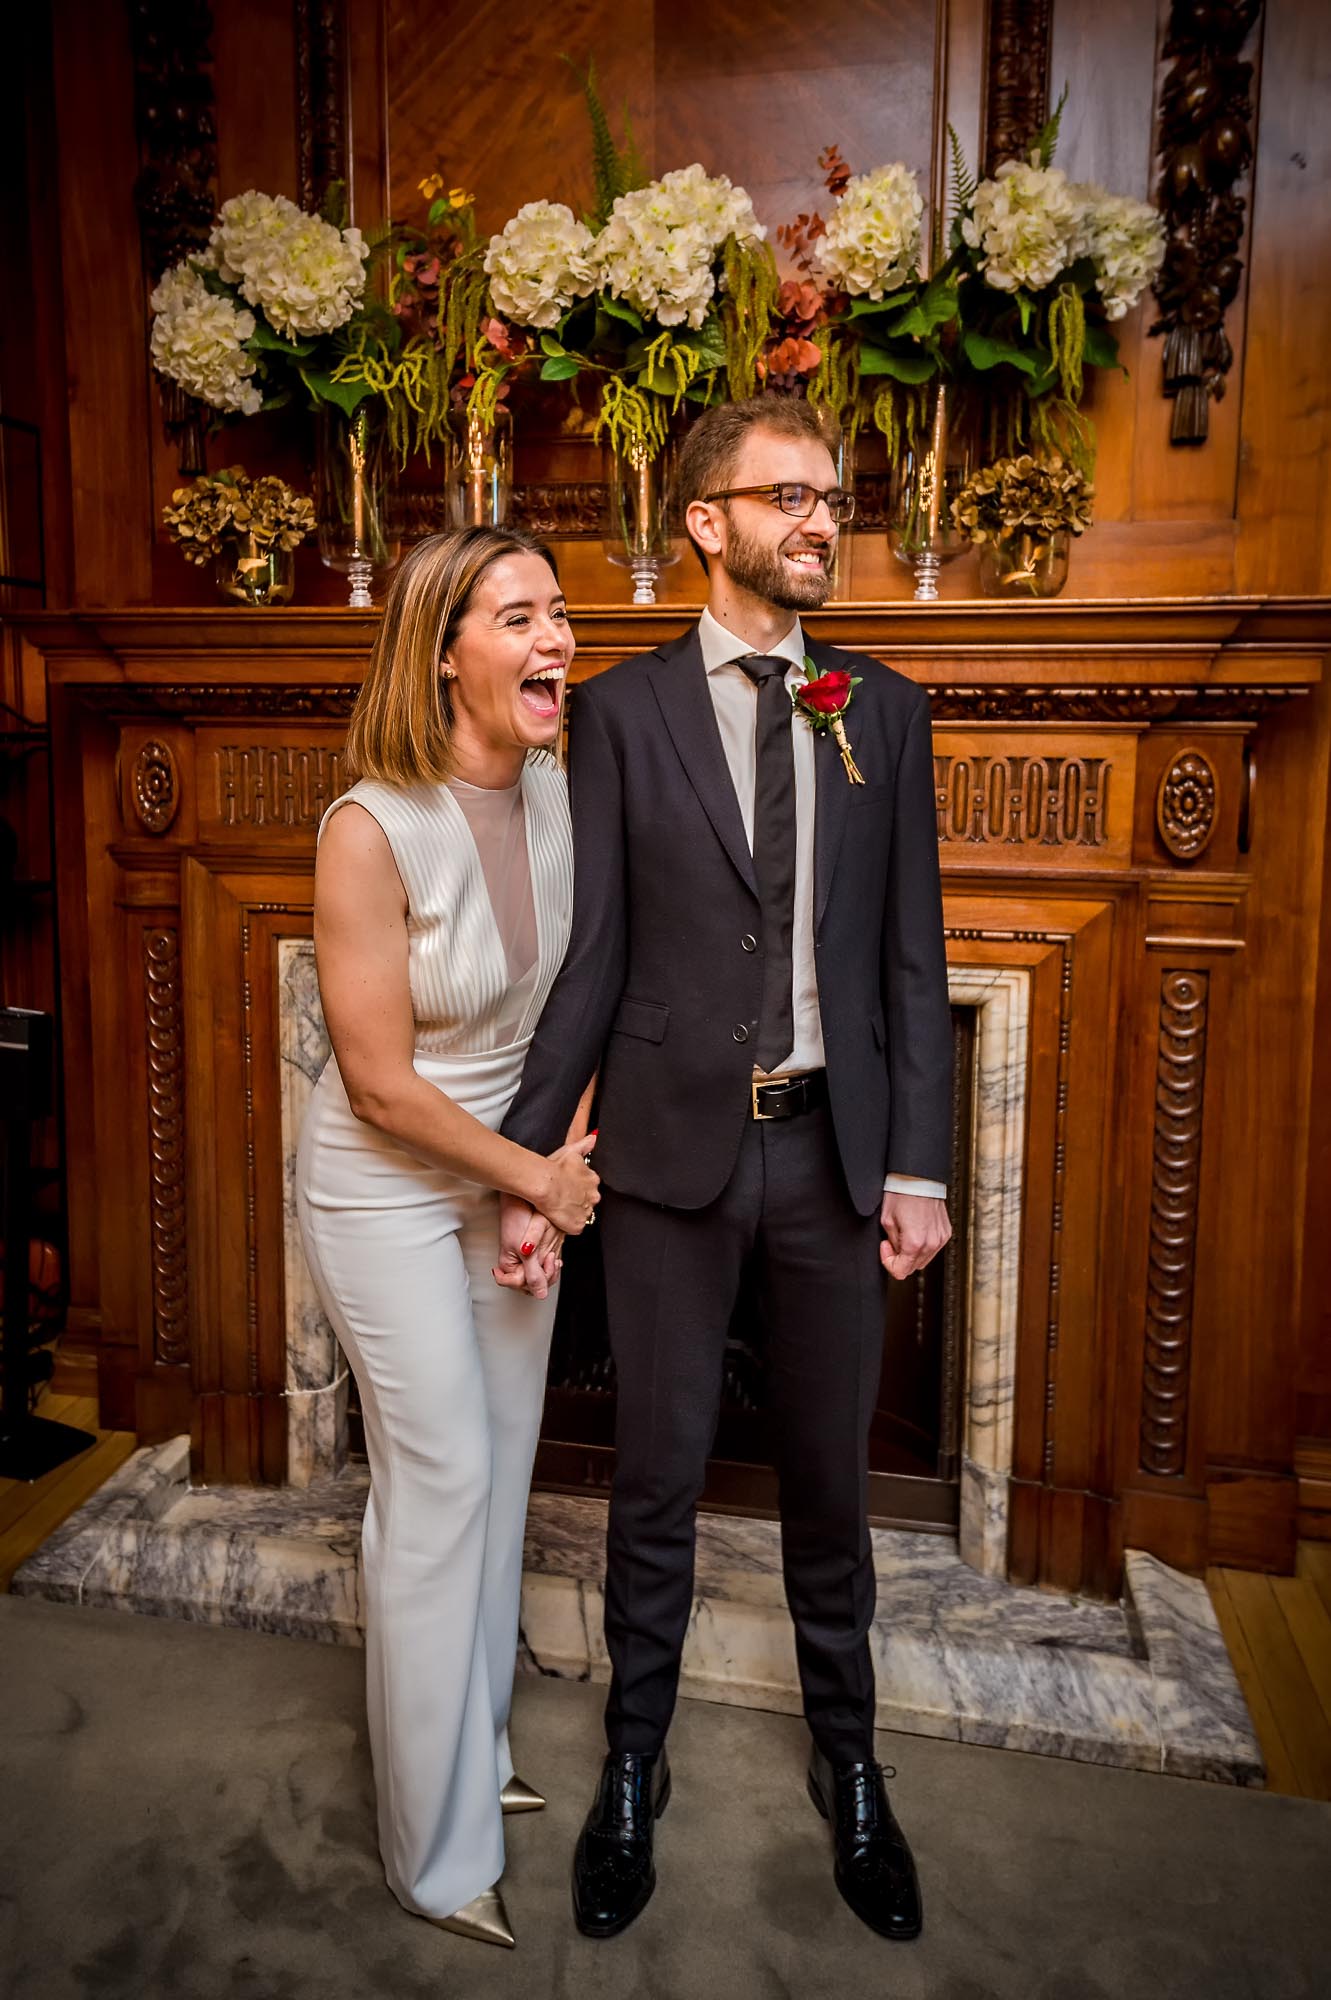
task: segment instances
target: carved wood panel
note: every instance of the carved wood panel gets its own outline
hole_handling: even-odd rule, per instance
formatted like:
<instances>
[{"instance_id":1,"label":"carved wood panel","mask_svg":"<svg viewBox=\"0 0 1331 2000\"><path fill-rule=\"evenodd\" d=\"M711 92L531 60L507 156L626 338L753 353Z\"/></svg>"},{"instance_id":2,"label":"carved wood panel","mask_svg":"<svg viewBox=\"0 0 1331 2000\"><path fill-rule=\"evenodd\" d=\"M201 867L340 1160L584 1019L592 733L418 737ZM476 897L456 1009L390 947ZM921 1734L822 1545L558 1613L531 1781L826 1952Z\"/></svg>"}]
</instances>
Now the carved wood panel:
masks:
<instances>
[{"instance_id":1,"label":"carved wood panel","mask_svg":"<svg viewBox=\"0 0 1331 2000\"><path fill-rule=\"evenodd\" d=\"M983 149L984 172L991 175L1005 160L1025 154L1049 113L1049 50L1054 0L990 0L989 13L985 133Z\"/></svg>"},{"instance_id":2,"label":"carved wood panel","mask_svg":"<svg viewBox=\"0 0 1331 2000\"><path fill-rule=\"evenodd\" d=\"M156 1361L170 1365L188 1364L188 1285L185 1182L184 1040L179 930L174 926L152 926L143 931L143 960L148 1082L149 1198L152 1274L153 1354Z\"/></svg>"},{"instance_id":3,"label":"carved wood panel","mask_svg":"<svg viewBox=\"0 0 1331 2000\"><path fill-rule=\"evenodd\" d=\"M1080 735L1060 732L964 731L943 725L935 729L934 754L937 825L944 866L1010 866L1038 854L1042 863L1083 867L1119 867L1130 850L1136 744L1132 733L1108 732Z\"/></svg>"},{"instance_id":4,"label":"carved wood panel","mask_svg":"<svg viewBox=\"0 0 1331 2000\"><path fill-rule=\"evenodd\" d=\"M1191 1375L1191 1344L1209 991L1210 973L1194 969L1165 969L1160 986L1150 1212L1150 1243L1140 1433L1140 1468L1158 1476L1180 1476L1185 1470Z\"/></svg>"}]
</instances>

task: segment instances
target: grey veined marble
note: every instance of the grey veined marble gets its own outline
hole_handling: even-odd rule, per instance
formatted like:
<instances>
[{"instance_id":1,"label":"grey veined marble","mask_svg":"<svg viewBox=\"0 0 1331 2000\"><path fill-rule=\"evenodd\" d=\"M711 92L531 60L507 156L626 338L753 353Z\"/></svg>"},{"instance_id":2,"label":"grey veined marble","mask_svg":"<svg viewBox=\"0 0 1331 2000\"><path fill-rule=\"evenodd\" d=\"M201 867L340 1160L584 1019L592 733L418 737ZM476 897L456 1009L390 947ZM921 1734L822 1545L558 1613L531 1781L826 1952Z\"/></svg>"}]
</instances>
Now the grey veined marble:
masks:
<instances>
[{"instance_id":1,"label":"grey veined marble","mask_svg":"<svg viewBox=\"0 0 1331 2000\"><path fill-rule=\"evenodd\" d=\"M1261 1755L1203 1583L1130 1551L1124 1604L1108 1605L1017 1586L977 1572L943 1535L874 1530L879 1605L872 1633L881 1727L1088 1761L1243 1784L1262 1782ZM334 1643L358 1644L363 1630L358 1547L368 1479L355 1464L300 1489L189 1488L187 1440L141 1450L19 1570L12 1588L20 1594L245 1627ZM708 1514L699 1518L695 1597L683 1656L682 1692L713 1701L793 1713L800 1709L792 1633L782 1588L776 1523ZM609 1677L602 1630L605 1506L599 1499L536 1494L529 1510L519 1670L603 1682Z\"/></svg>"}]
</instances>

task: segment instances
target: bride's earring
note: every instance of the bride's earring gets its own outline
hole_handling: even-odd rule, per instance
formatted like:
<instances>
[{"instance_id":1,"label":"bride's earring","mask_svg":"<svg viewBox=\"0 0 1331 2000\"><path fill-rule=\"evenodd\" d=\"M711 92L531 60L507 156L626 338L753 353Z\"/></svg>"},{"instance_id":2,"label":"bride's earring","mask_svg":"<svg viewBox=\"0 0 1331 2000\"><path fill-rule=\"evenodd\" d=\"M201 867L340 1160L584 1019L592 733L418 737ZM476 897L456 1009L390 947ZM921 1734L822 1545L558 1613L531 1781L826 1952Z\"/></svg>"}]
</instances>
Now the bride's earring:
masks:
<instances>
[{"instance_id":1,"label":"bride's earring","mask_svg":"<svg viewBox=\"0 0 1331 2000\"><path fill-rule=\"evenodd\" d=\"M457 678L456 670L450 667L445 666L441 668L441 678L445 680L453 680Z\"/></svg>"}]
</instances>

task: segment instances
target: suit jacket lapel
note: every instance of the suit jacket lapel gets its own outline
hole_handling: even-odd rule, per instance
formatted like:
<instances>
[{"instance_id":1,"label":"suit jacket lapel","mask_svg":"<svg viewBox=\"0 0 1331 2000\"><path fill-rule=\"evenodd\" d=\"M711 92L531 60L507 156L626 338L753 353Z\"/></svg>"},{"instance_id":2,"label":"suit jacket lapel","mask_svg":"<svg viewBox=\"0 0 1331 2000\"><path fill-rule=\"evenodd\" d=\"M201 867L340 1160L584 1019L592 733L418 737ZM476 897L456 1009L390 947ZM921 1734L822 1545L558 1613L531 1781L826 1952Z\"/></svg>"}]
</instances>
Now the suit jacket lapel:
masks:
<instances>
[{"instance_id":1,"label":"suit jacket lapel","mask_svg":"<svg viewBox=\"0 0 1331 2000\"><path fill-rule=\"evenodd\" d=\"M651 674L654 692L678 755L723 847L747 886L757 895L758 887L744 825L716 719L696 625L682 639L658 650Z\"/></svg>"},{"instance_id":2,"label":"suit jacket lapel","mask_svg":"<svg viewBox=\"0 0 1331 2000\"><path fill-rule=\"evenodd\" d=\"M831 887L834 869L845 827L849 797L849 786L835 741L828 730L815 731L815 764L816 782L814 864L815 881L814 922L815 934L820 927ZM806 649L821 671L836 669L842 663L837 650L819 642L806 640Z\"/></svg>"}]
</instances>

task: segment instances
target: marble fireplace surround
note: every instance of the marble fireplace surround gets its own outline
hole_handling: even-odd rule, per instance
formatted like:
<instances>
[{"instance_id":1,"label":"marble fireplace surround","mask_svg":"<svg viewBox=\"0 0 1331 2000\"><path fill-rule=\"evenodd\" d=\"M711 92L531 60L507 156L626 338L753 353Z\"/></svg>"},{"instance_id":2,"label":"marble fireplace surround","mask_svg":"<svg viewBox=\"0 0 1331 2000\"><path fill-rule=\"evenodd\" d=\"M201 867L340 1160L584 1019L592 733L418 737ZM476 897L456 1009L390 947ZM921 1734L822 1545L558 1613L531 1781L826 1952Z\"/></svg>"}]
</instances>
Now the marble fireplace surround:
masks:
<instances>
[{"instance_id":1,"label":"marble fireplace surround","mask_svg":"<svg viewBox=\"0 0 1331 2000\"><path fill-rule=\"evenodd\" d=\"M1031 972L1023 968L951 965L948 995L953 1006L973 1007L977 1015L968 1256L964 1284L966 1338L959 1539L961 1558L984 1576L1005 1576L1008 1534L1008 1477L1011 1467ZM285 1215L286 1389L288 1412L288 1482L302 1489L341 1470L346 1458L346 1366L306 1271L295 1221L294 1161L304 1111L329 1049L319 1004L311 939L279 940L278 963Z\"/></svg>"}]
</instances>

